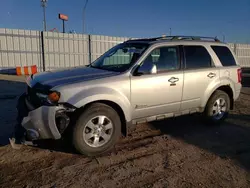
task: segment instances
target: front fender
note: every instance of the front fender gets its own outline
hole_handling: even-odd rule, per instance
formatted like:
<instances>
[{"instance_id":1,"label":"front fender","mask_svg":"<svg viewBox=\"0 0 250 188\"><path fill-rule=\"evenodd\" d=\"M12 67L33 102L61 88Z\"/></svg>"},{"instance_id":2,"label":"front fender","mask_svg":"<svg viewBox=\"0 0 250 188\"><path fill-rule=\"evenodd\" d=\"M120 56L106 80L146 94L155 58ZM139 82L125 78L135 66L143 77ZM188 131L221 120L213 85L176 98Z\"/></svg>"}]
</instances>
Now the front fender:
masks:
<instances>
[{"instance_id":1,"label":"front fender","mask_svg":"<svg viewBox=\"0 0 250 188\"><path fill-rule=\"evenodd\" d=\"M127 122L131 121L131 106L128 97L126 96L122 93L111 88L101 87L96 87L94 88L90 88L82 91L78 93L69 99L67 102L73 105L78 108L80 108L92 102L103 100L105 100L113 102L120 106L123 111Z\"/></svg>"},{"instance_id":2,"label":"front fender","mask_svg":"<svg viewBox=\"0 0 250 188\"><path fill-rule=\"evenodd\" d=\"M218 88L222 86L226 86L229 85L233 92L233 97L235 94L235 90L234 86L233 81L228 78L220 78L222 79L218 82L211 83L207 88L203 97L202 96L202 100L201 107L205 107L208 101L211 96Z\"/></svg>"}]
</instances>

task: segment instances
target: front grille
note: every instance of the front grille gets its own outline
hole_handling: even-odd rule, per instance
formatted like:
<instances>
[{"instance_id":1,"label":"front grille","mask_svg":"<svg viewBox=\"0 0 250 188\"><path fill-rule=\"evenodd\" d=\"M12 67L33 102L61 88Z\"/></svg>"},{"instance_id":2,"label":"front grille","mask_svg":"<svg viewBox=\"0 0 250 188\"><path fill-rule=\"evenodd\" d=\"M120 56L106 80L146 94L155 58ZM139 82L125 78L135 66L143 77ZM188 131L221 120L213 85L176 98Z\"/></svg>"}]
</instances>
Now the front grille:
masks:
<instances>
[{"instance_id":1,"label":"front grille","mask_svg":"<svg viewBox=\"0 0 250 188\"><path fill-rule=\"evenodd\" d=\"M50 105L46 99L39 98L37 95L37 93L39 93L47 95L49 94L51 87L47 85L39 84L41 83L36 83L34 86L30 87L28 85L27 92L27 98L30 103L36 108L37 108L43 105Z\"/></svg>"},{"instance_id":2,"label":"front grille","mask_svg":"<svg viewBox=\"0 0 250 188\"><path fill-rule=\"evenodd\" d=\"M27 100L36 108L40 107L41 106L42 106L41 100L40 99L36 94L37 91L34 89L28 86L27 91Z\"/></svg>"}]
</instances>

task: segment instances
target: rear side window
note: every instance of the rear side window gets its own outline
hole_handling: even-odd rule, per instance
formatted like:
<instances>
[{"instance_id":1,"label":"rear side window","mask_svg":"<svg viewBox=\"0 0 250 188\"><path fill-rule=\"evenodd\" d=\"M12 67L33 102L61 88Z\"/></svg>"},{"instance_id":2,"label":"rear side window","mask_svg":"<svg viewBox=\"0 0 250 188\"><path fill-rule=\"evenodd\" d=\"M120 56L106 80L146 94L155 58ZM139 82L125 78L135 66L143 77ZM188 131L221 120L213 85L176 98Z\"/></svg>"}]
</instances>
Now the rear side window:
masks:
<instances>
[{"instance_id":1,"label":"rear side window","mask_svg":"<svg viewBox=\"0 0 250 188\"><path fill-rule=\"evenodd\" d=\"M206 68L211 67L211 57L207 50L202 46L184 46L185 57L186 61L186 69L191 69Z\"/></svg>"},{"instance_id":2,"label":"rear side window","mask_svg":"<svg viewBox=\"0 0 250 188\"><path fill-rule=\"evenodd\" d=\"M228 48L229 47L221 46L211 46L214 51L218 57L223 66L235 66L236 64L235 60L231 52Z\"/></svg>"}]
</instances>

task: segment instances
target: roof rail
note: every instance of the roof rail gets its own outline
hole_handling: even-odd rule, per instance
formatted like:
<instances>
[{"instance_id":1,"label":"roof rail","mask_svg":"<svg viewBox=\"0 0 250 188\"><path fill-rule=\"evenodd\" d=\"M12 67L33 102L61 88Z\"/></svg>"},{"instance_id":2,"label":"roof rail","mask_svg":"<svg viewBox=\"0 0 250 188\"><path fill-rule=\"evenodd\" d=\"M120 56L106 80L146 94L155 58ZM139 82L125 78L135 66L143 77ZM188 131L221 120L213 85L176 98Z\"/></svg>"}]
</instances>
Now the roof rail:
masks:
<instances>
[{"instance_id":1,"label":"roof rail","mask_svg":"<svg viewBox=\"0 0 250 188\"><path fill-rule=\"evenodd\" d=\"M201 41L209 41L222 42L216 37L210 37L194 36L162 36L162 37L146 38L139 38L131 39L125 42L136 41L146 41L151 42L151 41L168 40L172 41L175 40L184 40Z\"/></svg>"},{"instance_id":2,"label":"roof rail","mask_svg":"<svg viewBox=\"0 0 250 188\"><path fill-rule=\"evenodd\" d=\"M157 41L155 40L160 39L163 37L156 37L152 38L135 38L127 40L128 41Z\"/></svg>"},{"instance_id":3,"label":"roof rail","mask_svg":"<svg viewBox=\"0 0 250 188\"><path fill-rule=\"evenodd\" d=\"M160 37L155 40L194 40L198 41L196 40L201 41L210 41L212 40L216 42L222 42L216 37L210 37L194 36L163 36L165 37Z\"/></svg>"}]
</instances>

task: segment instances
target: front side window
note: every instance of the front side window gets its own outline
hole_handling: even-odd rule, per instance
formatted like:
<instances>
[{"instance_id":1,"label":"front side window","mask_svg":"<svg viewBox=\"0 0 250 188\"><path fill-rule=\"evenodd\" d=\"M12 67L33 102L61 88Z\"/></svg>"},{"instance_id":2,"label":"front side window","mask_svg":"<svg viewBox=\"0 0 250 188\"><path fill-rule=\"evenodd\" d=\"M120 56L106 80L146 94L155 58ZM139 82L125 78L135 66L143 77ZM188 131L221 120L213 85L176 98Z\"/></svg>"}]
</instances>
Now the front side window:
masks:
<instances>
[{"instance_id":1,"label":"front side window","mask_svg":"<svg viewBox=\"0 0 250 188\"><path fill-rule=\"evenodd\" d=\"M219 59L222 65L225 66L235 66L236 64L235 60L231 52L227 47L223 46L211 46L214 51Z\"/></svg>"},{"instance_id":2,"label":"front side window","mask_svg":"<svg viewBox=\"0 0 250 188\"><path fill-rule=\"evenodd\" d=\"M139 58L145 50L146 50L148 46L147 44L133 43L122 43L112 48L95 61L91 64L90 65L91 67L101 69L113 71L118 72L123 72L130 68Z\"/></svg>"},{"instance_id":3,"label":"front side window","mask_svg":"<svg viewBox=\"0 0 250 188\"><path fill-rule=\"evenodd\" d=\"M207 50L202 46L184 46L184 50L186 63L185 68L187 69L191 69L206 68L211 67L212 63L211 57Z\"/></svg>"},{"instance_id":4,"label":"front side window","mask_svg":"<svg viewBox=\"0 0 250 188\"><path fill-rule=\"evenodd\" d=\"M155 64L157 68L157 72L162 72L179 69L179 60L178 51L178 47L174 46L170 46L172 47L160 47L153 50L147 57L144 61L143 63L151 63Z\"/></svg>"}]
</instances>

